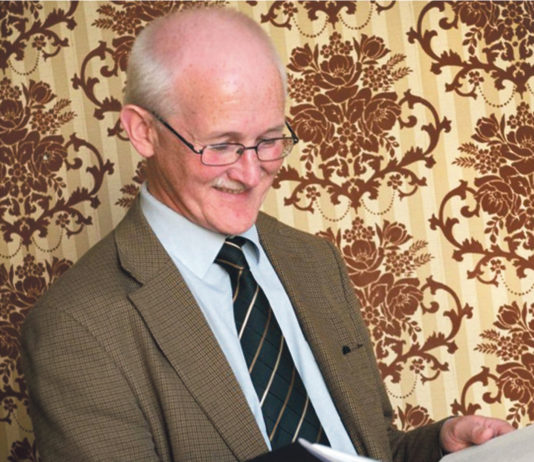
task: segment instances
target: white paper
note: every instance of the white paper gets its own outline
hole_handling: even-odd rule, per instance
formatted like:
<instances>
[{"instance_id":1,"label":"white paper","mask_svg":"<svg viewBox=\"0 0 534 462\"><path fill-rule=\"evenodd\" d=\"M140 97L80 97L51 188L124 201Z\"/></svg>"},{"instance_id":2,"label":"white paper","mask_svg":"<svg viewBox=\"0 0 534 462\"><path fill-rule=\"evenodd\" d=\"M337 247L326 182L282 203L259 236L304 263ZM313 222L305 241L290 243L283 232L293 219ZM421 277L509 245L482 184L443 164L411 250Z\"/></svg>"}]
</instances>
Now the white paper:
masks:
<instances>
[{"instance_id":1,"label":"white paper","mask_svg":"<svg viewBox=\"0 0 534 462\"><path fill-rule=\"evenodd\" d=\"M344 453L323 445L315 443L311 443L308 441L301 438L297 441L313 455L319 459L324 462L366 462L373 461L378 462L374 459L370 459L365 457L354 455Z\"/></svg>"},{"instance_id":2,"label":"white paper","mask_svg":"<svg viewBox=\"0 0 534 462\"><path fill-rule=\"evenodd\" d=\"M494 438L479 446L473 446L458 452L450 454L441 459L441 462L534 462L534 425Z\"/></svg>"}]
</instances>

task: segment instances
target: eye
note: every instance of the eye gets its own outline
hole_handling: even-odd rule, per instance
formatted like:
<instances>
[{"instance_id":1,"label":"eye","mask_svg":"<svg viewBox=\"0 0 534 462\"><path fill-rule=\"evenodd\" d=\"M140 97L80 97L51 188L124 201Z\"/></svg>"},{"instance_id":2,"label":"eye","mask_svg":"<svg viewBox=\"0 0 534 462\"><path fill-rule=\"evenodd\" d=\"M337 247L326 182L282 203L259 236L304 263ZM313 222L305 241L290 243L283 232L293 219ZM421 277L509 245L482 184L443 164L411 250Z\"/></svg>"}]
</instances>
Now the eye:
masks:
<instances>
[{"instance_id":1,"label":"eye","mask_svg":"<svg viewBox=\"0 0 534 462\"><path fill-rule=\"evenodd\" d=\"M235 151L235 145L224 143L222 144L210 145L206 148L212 151L221 154L222 154Z\"/></svg>"},{"instance_id":2,"label":"eye","mask_svg":"<svg viewBox=\"0 0 534 462\"><path fill-rule=\"evenodd\" d=\"M266 139L261 141L261 146L266 147L271 147L275 146L278 140L279 139L275 138L273 139Z\"/></svg>"}]
</instances>

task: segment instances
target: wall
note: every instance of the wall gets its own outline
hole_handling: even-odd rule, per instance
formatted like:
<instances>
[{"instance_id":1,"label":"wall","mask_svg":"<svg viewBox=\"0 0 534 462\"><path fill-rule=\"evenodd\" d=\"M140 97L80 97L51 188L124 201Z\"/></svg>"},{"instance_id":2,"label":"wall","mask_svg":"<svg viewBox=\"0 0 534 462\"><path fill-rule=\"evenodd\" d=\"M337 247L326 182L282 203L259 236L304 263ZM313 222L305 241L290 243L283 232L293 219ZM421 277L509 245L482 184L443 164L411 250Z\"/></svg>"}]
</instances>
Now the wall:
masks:
<instances>
[{"instance_id":1,"label":"wall","mask_svg":"<svg viewBox=\"0 0 534 462\"><path fill-rule=\"evenodd\" d=\"M450 414L482 413L505 418L518 427L534 421L534 190L534 147L533 76L534 4L527 2L419 2L411 1L305 2L0 2L0 299L0 461L38 460L27 409L27 393L20 370L18 336L24 317L44 290L87 250L118 223L142 182L143 167L117 122L127 54L136 33L153 18L170 9L203 7L211 3L240 10L256 19L273 38L288 68L290 100L286 114L301 140L280 173L263 209L289 224L333 240L342 251L374 341L379 367L396 411L396 426L407 429Z\"/></svg>"}]
</instances>

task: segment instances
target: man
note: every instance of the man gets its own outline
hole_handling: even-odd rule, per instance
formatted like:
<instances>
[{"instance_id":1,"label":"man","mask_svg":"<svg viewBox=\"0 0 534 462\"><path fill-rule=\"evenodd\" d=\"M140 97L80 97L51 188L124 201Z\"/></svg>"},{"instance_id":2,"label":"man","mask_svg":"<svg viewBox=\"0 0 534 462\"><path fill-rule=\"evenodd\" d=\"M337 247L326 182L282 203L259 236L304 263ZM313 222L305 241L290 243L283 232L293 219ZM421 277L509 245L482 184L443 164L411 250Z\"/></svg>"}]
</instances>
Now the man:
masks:
<instances>
[{"instance_id":1,"label":"man","mask_svg":"<svg viewBox=\"0 0 534 462\"><path fill-rule=\"evenodd\" d=\"M512 430L504 421L479 417L452 418L405 434L391 427L392 410L379 376L369 339L341 258L330 243L288 227L259 212L263 199L296 138L285 122L285 73L267 36L251 19L226 9L195 9L156 20L140 35L132 51L127 76L126 103L121 112L121 121L135 149L147 160L147 180L136 203L116 229L70 269L34 308L25 325L23 340L25 371L32 401L31 410L39 448L44 460L65 461L139 460L144 461L230 461L250 459L282 445L275 439L287 402L271 424L270 385L278 377L272 372L265 392L259 393L236 323L232 290L241 283L220 257L227 244L244 253L246 264L265 296L268 316L274 316L280 344L288 347L277 352L291 370L291 388L298 382L303 394L302 418L287 442L294 440L308 424L321 440L339 450L384 460L409 461L438 461L442 451L454 451ZM246 239L224 241L229 236L242 236Z\"/></svg>"}]
</instances>

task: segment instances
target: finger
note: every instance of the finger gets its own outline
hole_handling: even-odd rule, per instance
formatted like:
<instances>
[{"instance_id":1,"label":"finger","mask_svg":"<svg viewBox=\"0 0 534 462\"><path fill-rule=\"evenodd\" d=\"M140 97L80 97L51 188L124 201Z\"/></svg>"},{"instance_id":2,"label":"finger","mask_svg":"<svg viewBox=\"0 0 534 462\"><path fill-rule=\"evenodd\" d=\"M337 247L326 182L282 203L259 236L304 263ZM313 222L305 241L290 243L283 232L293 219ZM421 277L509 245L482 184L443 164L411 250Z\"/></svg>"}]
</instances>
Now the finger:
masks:
<instances>
[{"instance_id":1,"label":"finger","mask_svg":"<svg viewBox=\"0 0 534 462\"><path fill-rule=\"evenodd\" d=\"M471 433L470 443L478 445L484 443L491 439L499 434L494 428L490 427L482 426L474 427Z\"/></svg>"}]
</instances>

